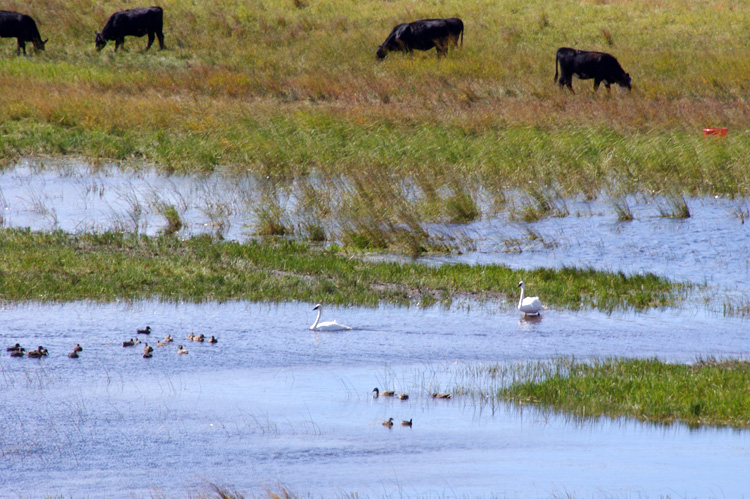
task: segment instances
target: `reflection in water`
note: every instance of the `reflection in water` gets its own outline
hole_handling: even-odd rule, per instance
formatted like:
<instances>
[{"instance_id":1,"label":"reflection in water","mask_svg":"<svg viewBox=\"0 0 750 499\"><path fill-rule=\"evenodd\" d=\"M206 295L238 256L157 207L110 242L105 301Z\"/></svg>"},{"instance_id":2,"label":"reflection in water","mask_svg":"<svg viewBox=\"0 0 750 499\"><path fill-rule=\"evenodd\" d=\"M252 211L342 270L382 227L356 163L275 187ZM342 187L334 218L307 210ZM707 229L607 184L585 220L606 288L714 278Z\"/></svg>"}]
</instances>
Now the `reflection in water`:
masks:
<instances>
[{"instance_id":1,"label":"reflection in water","mask_svg":"<svg viewBox=\"0 0 750 499\"><path fill-rule=\"evenodd\" d=\"M576 355L578 359L624 355L692 362L699 357L748 357L750 350L743 321L679 312L636 314L563 313L549 310L540 318L521 320L514 308L505 311L479 305L456 310L397 308L331 310L362 327L351 332L323 333L308 331L311 303L268 305L241 303L174 304L140 302L129 304L16 305L2 309L4 346L44 344L51 354L42 359L0 357L0 390L4 395L0 420L0 496L56 495L125 497L186 496L204 490L208 482L227 485L249 495L284 486L291 492L324 496L349 493L368 495L487 495L547 496L564 493L580 496L642 494L652 496L673 494L675 483L686 494L739 496L743 492L750 432L715 429L692 431L682 425L654 426L623 420L579 420L527 407L506 406L494 399L457 394L449 399L432 398L432 393L447 392L456 386L476 387L491 395L495 381L479 375L482 367ZM155 338L171 335L184 344L187 334L221 330L218 344L188 342L190 355L178 355L176 345L155 348L153 359L142 359L142 348L123 348L121 344L145 323L151 325ZM373 385L409 394L408 400L371 396ZM66 354L79 342L83 348L79 359L69 359ZM391 417L396 424L389 431L381 423ZM413 428L399 423L412 420Z\"/></svg>"}]
</instances>

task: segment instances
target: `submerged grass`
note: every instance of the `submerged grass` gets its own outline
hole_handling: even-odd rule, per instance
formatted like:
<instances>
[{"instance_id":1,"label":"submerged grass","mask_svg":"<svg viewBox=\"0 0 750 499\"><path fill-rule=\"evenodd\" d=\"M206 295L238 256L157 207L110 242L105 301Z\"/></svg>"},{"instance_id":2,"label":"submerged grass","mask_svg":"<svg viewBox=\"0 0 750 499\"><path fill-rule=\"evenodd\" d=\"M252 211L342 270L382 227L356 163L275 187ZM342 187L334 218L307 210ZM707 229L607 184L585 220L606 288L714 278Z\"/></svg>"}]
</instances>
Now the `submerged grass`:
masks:
<instances>
[{"instance_id":1,"label":"submerged grass","mask_svg":"<svg viewBox=\"0 0 750 499\"><path fill-rule=\"evenodd\" d=\"M117 233L71 235L61 232L37 233L26 230L2 229L0 236L0 299L11 301L65 301L86 299L104 301L148 299L203 301L210 300L301 301L373 306L379 303L410 304L448 303L455 299L500 300L505 308L515 305L517 282L522 279L527 283L529 292L540 295L547 306L574 310L592 308L608 311L619 309L642 309L670 306L681 299L688 286L649 274L628 276L624 274L572 268L519 271L496 265L485 266L451 265L432 267L416 263L366 262L335 249L320 249L298 243L222 242L206 236L182 240L174 236L147 237Z\"/></svg>"},{"instance_id":2,"label":"submerged grass","mask_svg":"<svg viewBox=\"0 0 750 499\"><path fill-rule=\"evenodd\" d=\"M700 361L691 365L666 363L655 359L610 359L582 362L571 359L562 359L555 362L544 363L535 370L531 378L500 389L498 393L499 397L520 404L532 404L572 414L581 418L612 417L632 417L645 421L660 423L682 422L691 426L704 425L750 428L750 415L747 410L750 405L750 361Z\"/></svg>"}]
</instances>

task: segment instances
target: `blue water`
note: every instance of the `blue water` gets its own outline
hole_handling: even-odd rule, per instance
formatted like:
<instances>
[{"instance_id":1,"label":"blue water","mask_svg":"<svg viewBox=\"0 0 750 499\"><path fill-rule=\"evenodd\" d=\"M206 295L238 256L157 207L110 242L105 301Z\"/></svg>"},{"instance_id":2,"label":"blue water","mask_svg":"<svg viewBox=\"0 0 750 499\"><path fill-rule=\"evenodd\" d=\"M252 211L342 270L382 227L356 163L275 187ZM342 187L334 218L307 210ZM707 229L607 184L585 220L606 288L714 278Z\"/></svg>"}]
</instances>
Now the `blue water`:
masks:
<instances>
[{"instance_id":1,"label":"blue water","mask_svg":"<svg viewBox=\"0 0 750 499\"><path fill-rule=\"evenodd\" d=\"M323 319L335 319L356 327L348 333L314 333L307 329L314 319L312 304L259 305L242 303L172 304L144 302L133 304L14 305L1 310L5 344L46 345L51 355L41 360L0 358L3 409L0 418L0 496L151 497L155 492L177 498L208 491L211 483L229 486L245 494L263 494L267 489L321 497L354 493L370 496L491 495L531 497L557 495L738 496L747 491L746 471L750 449L750 432L725 429L691 430L681 425L661 427L624 420L574 420L566 416L484 402L468 395L435 401L429 394L455 385L476 386L465 368L482 364L521 362L573 355L580 359L621 355L690 362L702 357L748 358L750 351L746 322L699 313L667 312L613 315L548 311L540 322L526 322L502 304L451 309L380 308L325 309ZM170 347L157 347L153 359L141 358L142 347L122 348L121 343L147 324L153 327L150 344L170 333L176 340ZM369 391L376 386L410 394L408 400L373 399ZM191 343L184 338L190 332L218 335L217 345ZM77 342L85 348L78 360L65 356ZM178 357L176 343L184 344L191 353ZM398 423L390 430L380 424L391 416ZM413 428L400 426L403 419L413 419Z\"/></svg>"}]
</instances>

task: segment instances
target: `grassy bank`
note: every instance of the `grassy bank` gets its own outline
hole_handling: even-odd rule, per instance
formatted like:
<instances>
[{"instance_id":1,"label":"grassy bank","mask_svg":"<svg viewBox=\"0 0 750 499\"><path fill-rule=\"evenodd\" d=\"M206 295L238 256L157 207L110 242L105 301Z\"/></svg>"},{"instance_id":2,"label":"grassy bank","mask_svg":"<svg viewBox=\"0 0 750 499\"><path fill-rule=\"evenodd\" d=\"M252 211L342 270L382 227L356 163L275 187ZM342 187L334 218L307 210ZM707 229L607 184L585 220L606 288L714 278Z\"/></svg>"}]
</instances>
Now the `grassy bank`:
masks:
<instances>
[{"instance_id":1,"label":"grassy bank","mask_svg":"<svg viewBox=\"0 0 750 499\"><path fill-rule=\"evenodd\" d=\"M95 161L148 162L166 170L211 170L218 166L276 176L372 174L415 178L434 175L438 189L459 177L497 190L526 188L530 184L596 197L602 190L710 194L748 194L750 173L744 158L750 157L750 110L745 102L750 70L750 5L715 1L662 0L657 6L635 2L479 0L409 1L386 6L379 0L356 2L329 0L197 3L180 0L164 0L166 50L141 54L145 39L127 38L124 51L114 56L112 43L99 54L94 50L93 31L101 29L110 14L125 7L120 1L32 0L3 6L34 15L44 38L51 38L44 53L26 57L14 57L12 41L0 42L0 157L6 163L23 156L83 157ZM564 45L612 52L636 80L632 94L591 92L591 81L573 82L578 94L561 93L553 82L555 49ZM396 23L415 18L461 16L466 26L463 48L439 62L433 53L391 54L384 62L375 61L375 50ZM706 126L727 126L731 130L725 140L705 140L700 129Z\"/></svg>"},{"instance_id":2,"label":"grassy bank","mask_svg":"<svg viewBox=\"0 0 750 499\"><path fill-rule=\"evenodd\" d=\"M550 307L571 309L596 308L601 310L634 309L669 306L680 298L685 286L649 274L628 276L623 274L576 269L516 271L500 266L445 265L437 268L417 264L369 263L334 250L321 250L305 245L292 243L276 244L217 242L205 236L183 241L171 236L153 238L119 234L86 235L72 236L61 232L44 233L7 229L0 231L0 299L11 301L65 301L85 299L101 301L148 299L202 301L206 300L301 301L373 306L379 303L410 304L450 303L454 299L506 300L509 308L517 299L517 282L522 279Z\"/></svg>"},{"instance_id":3,"label":"grassy bank","mask_svg":"<svg viewBox=\"0 0 750 499\"><path fill-rule=\"evenodd\" d=\"M499 397L521 404L533 404L585 418L608 417L631 417L646 421L660 423L682 422L692 426L699 425L725 426L750 428L750 416L746 408L750 406L750 363L744 361L700 362L692 365L670 364L655 360L637 360L609 359L590 362L564 361L549 363L535 371L535 379L514 384L499 391Z\"/></svg>"}]
</instances>

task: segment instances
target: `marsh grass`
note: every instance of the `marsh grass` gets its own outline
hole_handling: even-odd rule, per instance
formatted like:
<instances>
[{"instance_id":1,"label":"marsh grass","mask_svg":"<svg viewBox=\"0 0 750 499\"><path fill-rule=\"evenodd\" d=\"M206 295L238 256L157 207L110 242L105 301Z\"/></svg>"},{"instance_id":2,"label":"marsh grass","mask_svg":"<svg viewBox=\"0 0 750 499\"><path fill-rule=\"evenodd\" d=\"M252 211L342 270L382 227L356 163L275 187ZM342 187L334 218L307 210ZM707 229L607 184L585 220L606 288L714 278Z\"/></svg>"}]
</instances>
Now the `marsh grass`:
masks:
<instances>
[{"instance_id":1,"label":"marsh grass","mask_svg":"<svg viewBox=\"0 0 750 499\"><path fill-rule=\"evenodd\" d=\"M517 271L501 266L444 265L437 268L415 263L366 262L334 247L319 249L304 244L286 241L277 244L221 242L205 236L182 240L169 236L150 237L113 233L72 235L60 232L36 233L26 230L2 229L0 233L0 299L12 301L66 301L86 299L98 301L133 300L152 298L174 301L239 300L277 302L294 300L370 306L385 303L405 305L417 303L450 303L455 300L514 301L517 281L534 282L534 291L544 297L548 306L574 309L591 308L605 310L665 307L679 302L690 287L649 274L627 276L623 274L571 268Z\"/></svg>"},{"instance_id":2,"label":"marsh grass","mask_svg":"<svg viewBox=\"0 0 750 499\"><path fill-rule=\"evenodd\" d=\"M673 195L668 197L664 200L660 201L658 205L660 216L667 218L678 219L685 219L690 218L691 214L686 200L684 196Z\"/></svg>"},{"instance_id":3,"label":"marsh grass","mask_svg":"<svg viewBox=\"0 0 750 499\"><path fill-rule=\"evenodd\" d=\"M653 359L607 359L584 362L571 359L563 359L537 365L531 375L499 390L498 394L501 398L519 404L531 404L584 418L613 417L631 417L650 422L665 423L681 422L691 426L707 425L745 428L750 427L750 416L747 411L750 401L747 387L750 380L750 363L738 360L717 361L713 359L700 360L693 364L672 364Z\"/></svg>"},{"instance_id":4,"label":"marsh grass","mask_svg":"<svg viewBox=\"0 0 750 499\"><path fill-rule=\"evenodd\" d=\"M599 192L614 177L633 191L661 193L665 185L688 194L741 194L749 191L745 160L750 154L750 140L746 133L750 111L743 103L749 89L746 25L750 24L750 5L715 1L664 0L657 10L638 2L574 2L454 0L439 3L383 5L379 0L346 3L330 0L249 4L232 0L213 5L177 0L164 0L167 50L140 53L143 39L128 39L124 52L94 51L92 35L122 3L105 0L93 6L81 0L13 0L3 7L32 14L49 43L45 52L26 57L12 57L12 43L0 42L0 163L27 156L82 157L95 162L115 161L125 165L149 164L168 171L210 171L221 167L267 175L343 175L376 169L404 176L428 169L449 180L474 175L480 184L522 189L530 182L570 194ZM631 94L592 92L588 82L576 83L577 94L561 93L552 82L554 51L563 44L613 52L636 80ZM374 51L395 24L416 17L461 16L467 26L464 46L439 62L432 53L392 54L383 63L375 61ZM725 141L705 140L700 130L708 123L720 123L733 129ZM474 213L470 205L459 203L461 218Z\"/></svg>"}]
</instances>

